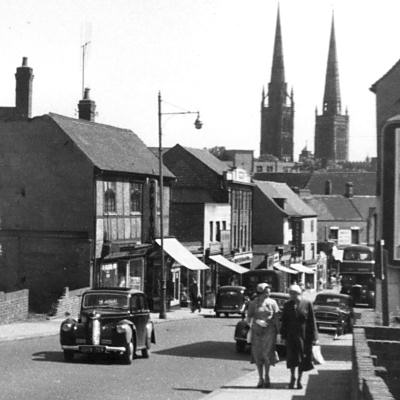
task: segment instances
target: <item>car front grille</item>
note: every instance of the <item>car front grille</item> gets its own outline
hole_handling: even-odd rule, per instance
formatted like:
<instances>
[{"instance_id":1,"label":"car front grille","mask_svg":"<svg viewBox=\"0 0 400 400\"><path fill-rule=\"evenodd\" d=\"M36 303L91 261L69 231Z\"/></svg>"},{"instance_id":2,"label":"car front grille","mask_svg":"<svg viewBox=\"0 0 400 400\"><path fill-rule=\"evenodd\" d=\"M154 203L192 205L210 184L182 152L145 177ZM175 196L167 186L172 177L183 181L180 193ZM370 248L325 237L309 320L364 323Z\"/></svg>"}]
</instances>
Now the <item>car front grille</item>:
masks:
<instances>
[{"instance_id":1,"label":"car front grille","mask_svg":"<svg viewBox=\"0 0 400 400\"><path fill-rule=\"evenodd\" d=\"M317 320L328 321L337 321L339 316L335 313L323 312L316 312L315 315Z\"/></svg>"}]
</instances>

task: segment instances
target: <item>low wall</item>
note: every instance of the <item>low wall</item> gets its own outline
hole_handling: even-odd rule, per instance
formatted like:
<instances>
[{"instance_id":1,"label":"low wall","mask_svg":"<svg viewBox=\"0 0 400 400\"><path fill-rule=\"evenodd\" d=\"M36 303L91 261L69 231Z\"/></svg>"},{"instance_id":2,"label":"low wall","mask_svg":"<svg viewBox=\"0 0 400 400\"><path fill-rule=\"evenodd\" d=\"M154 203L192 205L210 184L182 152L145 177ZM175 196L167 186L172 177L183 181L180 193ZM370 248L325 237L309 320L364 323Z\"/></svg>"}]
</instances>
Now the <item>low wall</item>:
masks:
<instances>
[{"instance_id":1,"label":"low wall","mask_svg":"<svg viewBox=\"0 0 400 400\"><path fill-rule=\"evenodd\" d=\"M17 291L13 292L0 292L0 324L4 324L11 323L16 321L25 320L28 318L29 300L29 290L27 289Z\"/></svg>"},{"instance_id":2,"label":"low wall","mask_svg":"<svg viewBox=\"0 0 400 400\"><path fill-rule=\"evenodd\" d=\"M50 311L49 311L48 315L55 318L61 318L65 317L65 314L68 313L73 317L77 317L79 313L80 309L80 305L83 292L89 289L89 287L71 290L67 287L65 287L61 296L52 306Z\"/></svg>"},{"instance_id":3,"label":"low wall","mask_svg":"<svg viewBox=\"0 0 400 400\"><path fill-rule=\"evenodd\" d=\"M397 392L397 380L400 355L400 329L373 325L376 320L373 312L366 310L365 315L360 318L354 328L353 333L353 339L352 360L353 364L352 375L352 400L395 400Z\"/></svg>"}]
</instances>

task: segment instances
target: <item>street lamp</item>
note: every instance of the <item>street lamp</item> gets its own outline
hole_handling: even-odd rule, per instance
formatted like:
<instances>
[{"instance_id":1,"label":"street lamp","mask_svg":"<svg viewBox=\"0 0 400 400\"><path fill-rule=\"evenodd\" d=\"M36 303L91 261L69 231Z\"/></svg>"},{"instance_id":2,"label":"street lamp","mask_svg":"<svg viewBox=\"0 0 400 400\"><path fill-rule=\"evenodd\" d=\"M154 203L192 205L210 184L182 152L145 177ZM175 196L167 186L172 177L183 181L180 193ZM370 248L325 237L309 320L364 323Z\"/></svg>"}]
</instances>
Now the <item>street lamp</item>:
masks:
<instances>
[{"instance_id":1,"label":"street lamp","mask_svg":"<svg viewBox=\"0 0 400 400\"><path fill-rule=\"evenodd\" d=\"M164 253L164 233L163 226L164 222L163 219L164 215L163 210L163 164L162 141L162 115L170 115L193 114L197 114L197 117L194 123L196 129L201 129L203 124L200 119L200 115L198 111L194 112L193 111L171 112L162 112L161 108L162 104L161 92L158 93L158 123L159 149L159 192L160 214L160 230L161 252L161 272L162 276L161 283L161 301L159 319L166 319L166 288L167 290L166 281L166 271Z\"/></svg>"}]
</instances>

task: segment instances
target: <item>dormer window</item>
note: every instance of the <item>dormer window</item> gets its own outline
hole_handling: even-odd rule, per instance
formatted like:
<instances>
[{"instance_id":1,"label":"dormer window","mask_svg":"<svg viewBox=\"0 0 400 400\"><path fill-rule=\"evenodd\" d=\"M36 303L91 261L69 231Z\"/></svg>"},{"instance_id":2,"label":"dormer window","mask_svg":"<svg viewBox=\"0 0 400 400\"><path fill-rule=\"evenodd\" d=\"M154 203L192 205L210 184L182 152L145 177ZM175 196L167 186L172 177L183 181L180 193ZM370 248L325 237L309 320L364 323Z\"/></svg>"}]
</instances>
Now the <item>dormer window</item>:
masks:
<instances>
[{"instance_id":1,"label":"dormer window","mask_svg":"<svg viewBox=\"0 0 400 400\"><path fill-rule=\"evenodd\" d=\"M105 182L104 203L104 213L116 213L116 183L114 182Z\"/></svg>"}]
</instances>

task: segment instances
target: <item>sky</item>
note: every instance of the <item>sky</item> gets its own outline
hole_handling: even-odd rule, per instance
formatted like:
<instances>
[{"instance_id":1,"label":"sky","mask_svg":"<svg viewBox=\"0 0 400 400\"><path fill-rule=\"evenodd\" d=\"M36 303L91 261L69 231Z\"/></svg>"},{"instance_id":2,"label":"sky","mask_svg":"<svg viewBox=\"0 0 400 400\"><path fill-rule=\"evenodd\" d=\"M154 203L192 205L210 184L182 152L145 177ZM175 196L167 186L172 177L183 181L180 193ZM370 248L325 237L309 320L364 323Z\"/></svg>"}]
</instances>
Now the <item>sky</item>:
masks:
<instances>
[{"instance_id":1,"label":"sky","mask_svg":"<svg viewBox=\"0 0 400 400\"><path fill-rule=\"evenodd\" d=\"M260 104L262 87L269 83L278 1L272 0L2 0L0 16L1 57L0 68L0 106L13 106L15 99L15 70L25 55L34 71L33 94L33 116L53 112L73 117L77 115L77 104L82 95L82 43L90 41L86 52L85 85L91 89L91 97L97 104L97 122L133 129L149 147L158 145L157 92L162 91L162 112L199 111L204 125L202 130L194 130L195 115L163 116L163 145L169 147L179 143L185 146L200 147L224 146L230 149L252 149L258 155L260 138ZM398 42L398 19L400 4L397 0L281 0L280 5L286 78L289 88L293 86L295 99L295 159L306 144L313 151L314 143L315 107L321 110L332 13L334 9L343 111L348 106L350 120L350 160L361 160L376 155L375 96L368 90L400 57Z\"/></svg>"}]
</instances>

